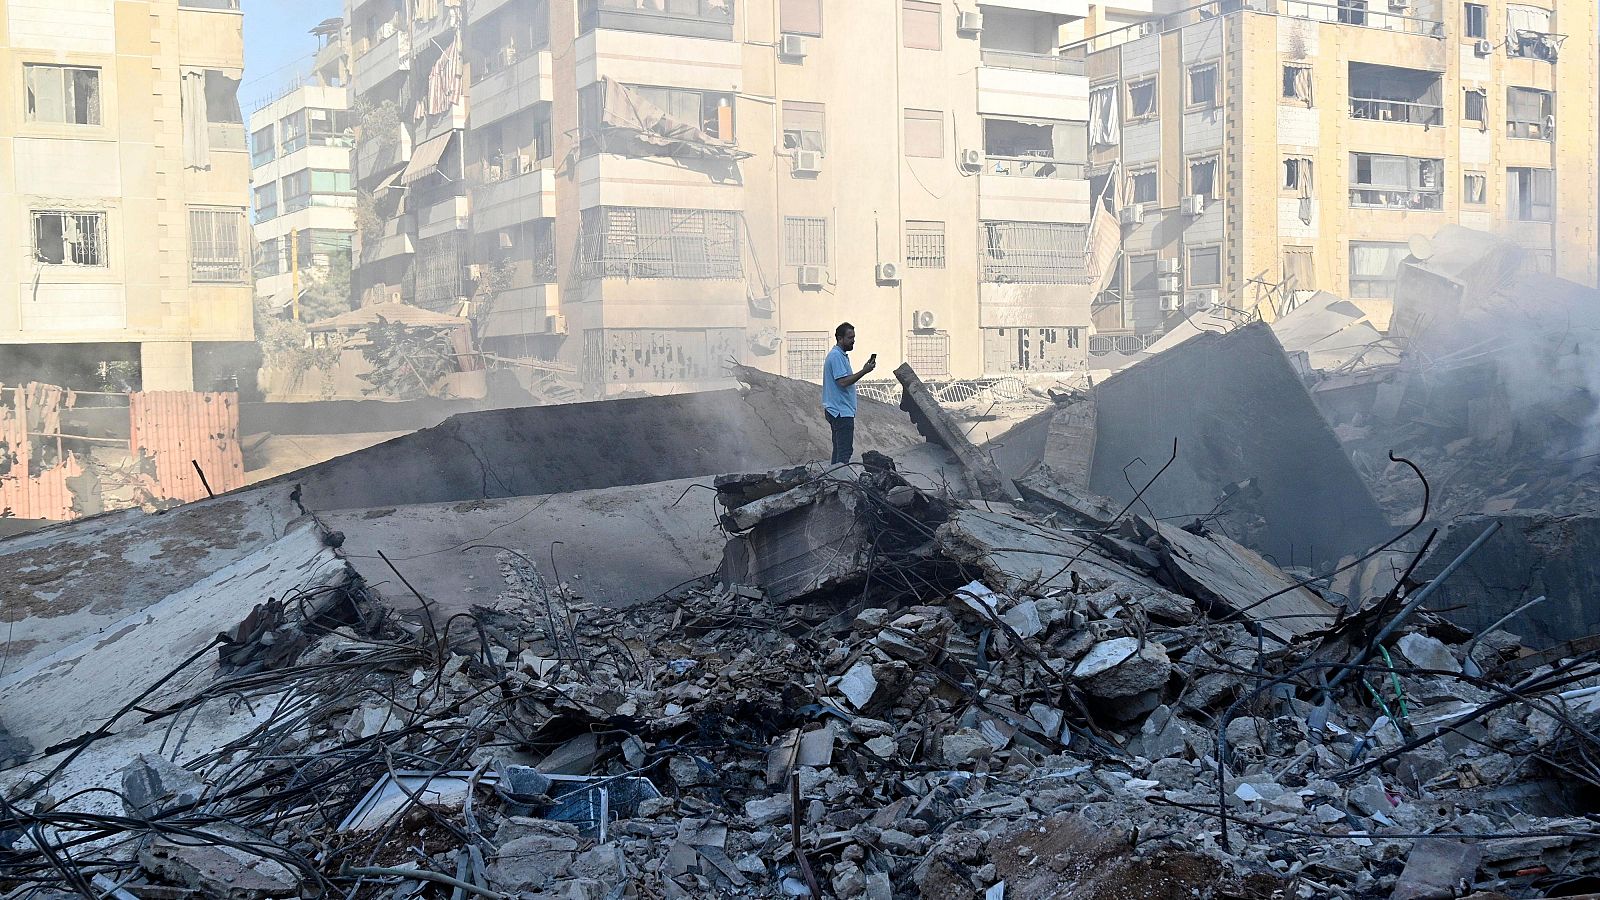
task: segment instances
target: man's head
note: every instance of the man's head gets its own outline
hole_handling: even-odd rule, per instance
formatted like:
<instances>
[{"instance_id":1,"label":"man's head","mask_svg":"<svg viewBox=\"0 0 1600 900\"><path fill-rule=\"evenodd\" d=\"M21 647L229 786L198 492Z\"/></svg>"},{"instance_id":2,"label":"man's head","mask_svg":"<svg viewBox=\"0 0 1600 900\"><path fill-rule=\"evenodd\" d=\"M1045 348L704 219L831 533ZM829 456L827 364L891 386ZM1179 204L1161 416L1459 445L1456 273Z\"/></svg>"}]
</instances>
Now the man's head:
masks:
<instances>
[{"instance_id":1,"label":"man's head","mask_svg":"<svg viewBox=\"0 0 1600 900\"><path fill-rule=\"evenodd\" d=\"M847 322L839 324L835 331L836 341L839 347L847 352L853 350L855 343L856 335L854 326Z\"/></svg>"}]
</instances>

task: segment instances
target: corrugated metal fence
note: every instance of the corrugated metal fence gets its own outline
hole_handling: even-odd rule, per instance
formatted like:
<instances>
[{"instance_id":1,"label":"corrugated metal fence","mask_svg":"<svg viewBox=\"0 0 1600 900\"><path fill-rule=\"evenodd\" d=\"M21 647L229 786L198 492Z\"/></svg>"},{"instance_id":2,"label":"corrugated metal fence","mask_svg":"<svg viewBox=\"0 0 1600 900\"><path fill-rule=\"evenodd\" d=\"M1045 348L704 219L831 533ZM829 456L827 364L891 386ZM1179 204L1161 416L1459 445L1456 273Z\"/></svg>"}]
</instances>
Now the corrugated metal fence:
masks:
<instances>
[{"instance_id":1,"label":"corrugated metal fence","mask_svg":"<svg viewBox=\"0 0 1600 900\"><path fill-rule=\"evenodd\" d=\"M147 452L154 460L162 497L190 502L206 498L207 491L194 467L198 463L213 492L220 493L244 486L244 469L239 434L239 417L236 393L148 392L130 394L131 448L135 458Z\"/></svg>"}]
</instances>

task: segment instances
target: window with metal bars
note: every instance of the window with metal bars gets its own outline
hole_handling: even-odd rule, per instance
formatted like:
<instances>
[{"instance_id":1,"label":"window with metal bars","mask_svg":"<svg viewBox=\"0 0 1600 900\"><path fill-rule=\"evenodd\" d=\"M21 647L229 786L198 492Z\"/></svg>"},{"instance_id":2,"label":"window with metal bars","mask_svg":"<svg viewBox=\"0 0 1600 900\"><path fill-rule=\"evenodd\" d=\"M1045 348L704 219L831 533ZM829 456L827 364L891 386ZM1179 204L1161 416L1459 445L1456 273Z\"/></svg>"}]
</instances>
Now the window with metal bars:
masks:
<instances>
[{"instance_id":1,"label":"window with metal bars","mask_svg":"<svg viewBox=\"0 0 1600 900\"><path fill-rule=\"evenodd\" d=\"M788 377L820 383L822 376L826 357L835 341L825 332L789 332L785 337L786 363Z\"/></svg>"},{"instance_id":2,"label":"window with metal bars","mask_svg":"<svg viewBox=\"0 0 1600 900\"><path fill-rule=\"evenodd\" d=\"M1036 283L1083 283L1088 279L1087 258L1087 225L1076 224L990 221L980 223L980 262L983 282Z\"/></svg>"},{"instance_id":3,"label":"window with metal bars","mask_svg":"<svg viewBox=\"0 0 1600 900\"><path fill-rule=\"evenodd\" d=\"M204 283L233 283L246 281L248 262L245 235L245 212L237 209L190 209L190 260L192 281Z\"/></svg>"},{"instance_id":4,"label":"window with metal bars","mask_svg":"<svg viewBox=\"0 0 1600 900\"><path fill-rule=\"evenodd\" d=\"M107 248L106 214L102 212L83 212L52 210L37 210L33 212L34 254L36 262L51 265L105 267L109 265Z\"/></svg>"},{"instance_id":5,"label":"window with metal bars","mask_svg":"<svg viewBox=\"0 0 1600 900\"><path fill-rule=\"evenodd\" d=\"M732 211L619 207L598 207L583 211L583 274L588 278L607 277L733 279L742 277L739 213Z\"/></svg>"},{"instance_id":6,"label":"window with metal bars","mask_svg":"<svg viewBox=\"0 0 1600 900\"><path fill-rule=\"evenodd\" d=\"M451 231L440 236L419 240L416 257L415 298L417 306L438 311L450 309L465 293L462 270L465 262L465 248L459 232Z\"/></svg>"},{"instance_id":7,"label":"window with metal bars","mask_svg":"<svg viewBox=\"0 0 1600 900\"><path fill-rule=\"evenodd\" d=\"M908 334L907 347L907 361L919 375L927 377L949 376L950 340L948 332L939 332L912 332Z\"/></svg>"},{"instance_id":8,"label":"window with metal bars","mask_svg":"<svg viewBox=\"0 0 1600 900\"><path fill-rule=\"evenodd\" d=\"M907 266L910 268L943 269L946 265L945 223L936 221L908 221L906 227L907 248L906 253Z\"/></svg>"},{"instance_id":9,"label":"window with metal bars","mask_svg":"<svg viewBox=\"0 0 1600 900\"><path fill-rule=\"evenodd\" d=\"M827 219L818 217L785 217L785 259L790 265L803 266L828 266Z\"/></svg>"}]
</instances>

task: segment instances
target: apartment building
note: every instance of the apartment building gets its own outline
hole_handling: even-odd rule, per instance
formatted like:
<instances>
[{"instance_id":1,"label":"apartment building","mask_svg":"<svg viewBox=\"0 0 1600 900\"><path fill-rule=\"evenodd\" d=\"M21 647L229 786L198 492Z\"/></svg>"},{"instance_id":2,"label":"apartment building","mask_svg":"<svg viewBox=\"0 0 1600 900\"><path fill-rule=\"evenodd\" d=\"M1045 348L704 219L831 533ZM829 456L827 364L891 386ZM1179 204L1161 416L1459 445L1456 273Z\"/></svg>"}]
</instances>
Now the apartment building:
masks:
<instances>
[{"instance_id":1,"label":"apartment building","mask_svg":"<svg viewBox=\"0 0 1600 900\"><path fill-rule=\"evenodd\" d=\"M1402 259L1428 253L1426 238L1448 223L1510 235L1529 250L1533 266L1585 284L1596 284L1596 4L1591 0L1224 0L1158 12L1145 22L1097 34L1067 47L1066 55L1086 60L1091 93L1091 178L1118 191L1125 256L1119 283L1095 308L1102 333L1160 333L1194 311L1216 305L1272 317L1318 288L1353 298L1391 298Z\"/></svg>"},{"instance_id":2,"label":"apartment building","mask_svg":"<svg viewBox=\"0 0 1600 900\"><path fill-rule=\"evenodd\" d=\"M250 163L237 95L243 64L242 19L236 1L216 0L7 0L0 9L0 81L12 87L0 101L0 229L14 249L0 257L0 380L16 380L58 365L121 361L138 362L143 390L192 389L198 354L253 338L245 210Z\"/></svg>"},{"instance_id":3,"label":"apartment building","mask_svg":"<svg viewBox=\"0 0 1600 900\"><path fill-rule=\"evenodd\" d=\"M332 267L349 267L357 206L351 157L355 139L348 104L348 58L341 18L323 21L311 33L319 43L311 71L281 95L268 101L250 116L251 183L256 243L255 280L257 300L272 309L286 309L299 318L298 297L313 285L330 277Z\"/></svg>"},{"instance_id":4,"label":"apartment building","mask_svg":"<svg viewBox=\"0 0 1600 900\"><path fill-rule=\"evenodd\" d=\"M1056 49L1082 30L1091 10L1084 0L1006 0L960 4L927 0L481 0L468 4L349 0L355 104L361 111L355 173L363 204L356 283L365 300L392 299L472 316L484 348L501 357L570 366L594 395L696 389L719 382L730 361L815 380L837 323L849 319L860 331L859 355L876 352L885 373L904 359L935 379L1081 366L1093 298L1116 272L1118 227L1093 199L1087 177L1088 84L1081 60L1062 59Z\"/></svg>"}]
</instances>

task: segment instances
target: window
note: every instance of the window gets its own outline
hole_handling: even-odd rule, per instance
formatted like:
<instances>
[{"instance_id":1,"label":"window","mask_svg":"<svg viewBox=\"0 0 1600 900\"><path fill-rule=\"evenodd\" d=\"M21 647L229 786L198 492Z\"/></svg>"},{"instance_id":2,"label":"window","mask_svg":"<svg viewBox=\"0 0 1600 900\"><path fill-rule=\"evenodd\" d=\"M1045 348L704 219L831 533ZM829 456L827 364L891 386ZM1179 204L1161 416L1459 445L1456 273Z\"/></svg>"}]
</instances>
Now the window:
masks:
<instances>
[{"instance_id":1,"label":"window","mask_svg":"<svg viewBox=\"0 0 1600 900\"><path fill-rule=\"evenodd\" d=\"M1282 69L1282 98L1304 104L1308 107L1312 105L1312 71L1310 67L1302 65L1284 65Z\"/></svg>"},{"instance_id":2,"label":"window","mask_svg":"<svg viewBox=\"0 0 1600 900\"><path fill-rule=\"evenodd\" d=\"M26 93L25 120L30 122L53 123L76 125L101 125L100 69L94 68L28 64L24 66Z\"/></svg>"},{"instance_id":3,"label":"window","mask_svg":"<svg viewBox=\"0 0 1600 900\"><path fill-rule=\"evenodd\" d=\"M307 123L304 109L279 120L279 127L281 146L281 151L285 156L306 147L308 142Z\"/></svg>"},{"instance_id":4,"label":"window","mask_svg":"<svg viewBox=\"0 0 1600 900\"><path fill-rule=\"evenodd\" d=\"M983 122L985 154L989 162L984 171L994 174L1034 177L1079 179L1088 157L1088 128L1086 123L985 118Z\"/></svg>"},{"instance_id":5,"label":"window","mask_svg":"<svg viewBox=\"0 0 1600 900\"><path fill-rule=\"evenodd\" d=\"M311 205L310 170L301 170L284 177L281 182L281 198L283 210L286 213L306 208Z\"/></svg>"},{"instance_id":6,"label":"window","mask_svg":"<svg viewBox=\"0 0 1600 900\"><path fill-rule=\"evenodd\" d=\"M944 140L943 115L942 111L907 109L904 111L905 123L905 152L908 157L939 158L944 156Z\"/></svg>"},{"instance_id":7,"label":"window","mask_svg":"<svg viewBox=\"0 0 1600 900\"><path fill-rule=\"evenodd\" d=\"M784 233L785 245L785 259L791 266L828 266L827 219L818 217L786 217Z\"/></svg>"},{"instance_id":8,"label":"window","mask_svg":"<svg viewBox=\"0 0 1600 900\"><path fill-rule=\"evenodd\" d=\"M1393 298L1401 264L1408 255L1408 248L1406 243L1352 241L1350 245L1350 297L1358 299Z\"/></svg>"},{"instance_id":9,"label":"window","mask_svg":"<svg viewBox=\"0 0 1600 900\"><path fill-rule=\"evenodd\" d=\"M1507 169L1507 206L1512 220L1528 222L1553 222L1554 183L1552 170L1521 167L1512 167Z\"/></svg>"},{"instance_id":10,"label":"window","mask_svg":"<svg viewBox=\"0 0 1600 900\"><path fill-rule=\"evenodd\" d=\"M825 115L823 103L784 101L782 106L783 126L783 148L790 151L801 150L824 152L825 147L824 132Z\"/></svg>"},{"instance_id":11,"label":"window","mask_svg":"<svg viewBox=\"0 0 1600 900\"><path fill-rule=\"evenodd\" d=\"M253 133L251 139L252 166L258 167L274 159L276 150L273 125L268 125Z\"/></svg>"},{"instance_id":12,"label":"window","mask_svg":"<svg viewBox=\"0 0 1600 900\"><path fill-rule=\"evenodd\" d=\"M312 170L310 178L310 186L312 194L354 194L354 189L351 173L347 171L325 170Z\"/></svg>"},{"instance_id":13,"label":"window","mask_svg":"<svg viewBox=\"0 0 1600 900\"><path fill-rule=\"evenodd\" d=\"M904 44L905 48L936 50L941 49L941 15L939 3L922 0L902 0Z\"/></svg>"},{"instance_id":14,"label":"window","mask_svg":"<svg viewBox=\"0 0 1600 900\"><path fill-rule=\"evenodd\" d=\"M980 222L981 280L985 282L1053 284L1087 283L1087 225L1004 221Z\"/></svg>"},{"instance_id":15,"label":"window","mask_svg":"<svg viewBox=\"0 0 1600 900\"><path fill-rule=\"evenodd\" d=\"M312 108L307 110L310 143L315 146L328 146L349 147L353 145L347 111Z\"/></svg>"},{"instance_id":16,"label":"window","mask_svg":"<svg viewBox=\"0 0 1600 900\"><path fill-rule=\"evenodd\" d=\"M189 214L191 281L205 283L233 283L245 281L247 266L244 214L241 210L227 209L191 209Z\"/></svg>"},{"instance_id":17,"label":"window","mask_svg":"<svg viewBox=\"0 0 1600 900\"><path fill-rule=\"evenodd\" d=\"M694 125L710 136L725 141L735 141L733 95L729 93L709 92L672 88L629 85L630 89L639 97L654 105L677 122Z\"/></svg>"},{"instance_id":18,"label":"window","mask_svg":"<svg viewBox=\"0 0 1600 900\"><path fill-rule=\"evenodd\" d=\"M822 36L822 0L780 0L779 11L779 29L780 33L798 34L812 36Z\"/></svg>"},{"instance_id":19,"label":"window","mask_svg":"<svg viewBox=\"0 0 1600 900\"><path fill-rule=\"evenodd\" d=\"M1508 137L1524 139L1551 140L1553 129L1553 96L1550 92L1520 87L1507 87L1507 127Z\"/></svg>"},{"instance_id":20,"label":"window","mask_svg":"<svg viewBox=\"0 0 1600 900\"><path fill-rule=\"evenodd\" d=\"M1443 160L1372 154L1351 154L1351 207L1373 207L1416 210L1438 210L1443 208Z\"/></svg>"},{"instance_id":21,"label":"window","mask_svg":"<svg viewBox=\"0 0 1600 900\"><path fill-rule=\"evenodd\" d=\"M906 252L906 263L909 268L932 269L944 269L946 264L945 224L939 221L907 221L906 226L907 245Z\"/></svg>"},{"instance_id":22,"label":"window","mask_svg":"<svg viewBox=\"0 0 1600 900\"><path fill-rule=\"evenodd\" d=\"M907 335L907 362L914 368L918 375L926 377L947 377L950 373L950 338L947 332L913 331Z\"/></svg>"},{"instance_id":23,"label":"window","mask_svg":"<svg viewBox=\"0 0 1600 900\"><path fill-rule=\"evenodd\" d=\"M1466 37L1470 39L1487 39L1487 11L1485 5L1476 3L1465 3L1463 8L1464 32Z\"/></svg>"},{"instance_id":24,"label":"window","mask_svg":"<svg viewBox=\"0 0 1600 900\"><path fill-rule=\"evenodd\" d=\"M586 278L610 277L732 279L743 277L740 246L740 214L736 212L669 208L597 207L583 210L581 222L583 273Z\"/></svg>"},{"instance_id":25,"label":"window","mask_svg":"<svg viewBox=\"0 0 1600 900\"><path fill-rule=\"evenodd\" d=\"M1517 4L1508 4L1506 8L1507 25L1506 34L1506 48L1509 56L1515 57L1541 59L1554 63L1559 53L1560 38L1552 33L1552 13L1549 9Z\"/></svg>"},{"instance_id":26,"label":"window","mask_svg":"<svg viewBox=\"0 0 1600 900\"><path fill-rule=\"evenodd\" d=\"M1204 159L1191 161L1188 168L1188 194L1204 196L1209 199L1215 199L1219 197L1217 172L1218 166L1217 156Z\"/></svg>"},{"instance_id":27,"label":"window","mask_svg":"<svg viewBox=\"0 0 1600 900\"><path fill-rule=\"evenodd\" d=\"M276 182L271 182L255 188L254 193L256 216L257 221L265 221L278 216L278 190Z\"/></svg>"},{"instance_id":28,"label":"window","mask_svg":"<svg viewBox=\"0 0 1600 900\"><path fill-rule=\"evenodd\" d=\"M1367 18L1368 0L1338 0L1337 11L1337 21L1342 24L1347 24L1363 26L1368 24Z\"/></svg>"},{"instance_id":29,"label":"window","mask_svg":"<svg viewBox=\"0 0 1600 900\"><path fill-rule=\"evenodd\" d=\"M1157 112L1157 81L1152 78L1130 84L1128 90L1128 120L1133 121L1147 119L1155 116Z\"/></svg>"},{"instance_id":30,"label":"window","mask_svg":"<svg viewBox=\"0 0 1600 900\"><path fill-rule=\"evenodd\" d=\"M1292 157L1283 160L1283 170L1284 174L1282 188L1284 192L1303 197L1309 197L1312 186L1312 160L1306 158Z\"/></svg>"},{"instance_id":31,"label":"window","mask_svg":"<svg viewBox=\"0 0 1600 900\"><path fill-rule=\"evenodd\" d=\"M282 270L282 263L279 239L272 238L260 241L257 246L254 273L256 278L266 278L279 274Z\"/></svg>"},{"instance_id":32,"label":"window","mask_svg":"<svg viewBox=\"0 0 1600 900\"><path fill-rule=\"evenodd\" d=\"M1309 247L1285 247L1283 258L1283 276L1287 290L1302 291L1316 291L1316 283L1313 250Z\"/></svg>"},{"instance_id":33,"label":"window","mask_svg":"<svg viewBox=\"0 0 1600 900\"><path fill-rule=\"evenodd\" d=\"M825 332L788 332L785 337L787 377L821 383L825 360L835 342L831 335Z\"/></svg>"},{"instance_id":34,"label":"window","mask_svg":"<svg viewBox=\"0 0 1600 900\"><path fill-rule=\"evenodd\" d=\"M1218 102L1218 67L1215 63L1189 69L1188 77L1189 93L1188 102L1190 107L1215 107Z\"/></svg>"},{"instance_id":35,"label":"window","mask_svg":"<svg viewBox=\"0 0 1600 900\"><path fill-rule=\"evenodd\" d=\"M1134 256L1130 258L1128 273L1130 292L1135 293L1153 293L1158 289L1157 268L1157 257L1153 254Z\"/></svg>"},{"instance_id":36,"label":"window","mask_svg":"<svg viewBox=\"0 0 1600 900\"><path fill-rule=\"evenodd\" d=\"M1476 172L1468 172L1463 174L1463 203L1469 205L1484 205L1488 202L1486 196L1487 178L1486 173Z\"/></svg>"},{"instance_id":37,"label":"window","mask_svg":"<svg viewBox=\"0 0 1600 900\"><path fill-rule=\"evenodd\" d=\"M1131 203L1155 203L1158 198L1158 187L1156 170L1152 168L1144 170L1129 172L1129 197Z\"/></svg>"},{"instance_id":38,"label":"window","mask_svg":"<svg viewBox=\"0 0 1600 900\"><path fill-rule=\"evenodd\" d=\"M1221 284L1221 246L1189 247L1188 274L1188 283L1192 286L1213 286Z\"/></svg>"},{"instance_id":39,"label":"window","mask_svg":"<svg viewBox=\"0 0 1600 900\"><path fill-rule=\"evenodd\" d=\"M1463 118L1467 121L1477 123L1481 130L1486 130L1488 121L1487 110L1487 89L1467 89L1464 96Z\"/></svg>"},{"instance_id":40,"label":"window","mask_svg":"<svg viewBox=\"0 0 1600 900\"><path fill-rule=\"evenodd\" d=\"M44 210L33 212L34 258L37 262L48 265L92 267L108 267L106 214L102 212L87 212Z\"/></svg>"}]
</instances>

